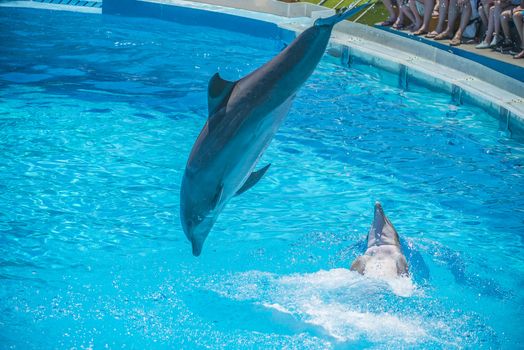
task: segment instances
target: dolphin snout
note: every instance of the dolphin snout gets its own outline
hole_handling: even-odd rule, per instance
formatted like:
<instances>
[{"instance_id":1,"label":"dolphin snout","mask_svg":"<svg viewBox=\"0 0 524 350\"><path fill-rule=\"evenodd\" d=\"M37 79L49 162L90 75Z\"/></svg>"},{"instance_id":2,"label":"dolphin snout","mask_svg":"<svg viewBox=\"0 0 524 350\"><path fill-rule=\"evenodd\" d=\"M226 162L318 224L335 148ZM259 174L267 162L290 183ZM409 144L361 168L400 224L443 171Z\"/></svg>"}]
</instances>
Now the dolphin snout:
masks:
<instances>
[{"instance_id":1,"label":"dolphin snout","mask_svg":"<svg viewBox=\"0 0 524 350\"><path fill-rule=\"evenodd\" d=\"M200 242L195 239L193 239L191 240L192 248L192 254L196 257L197 257L201 254L202 250L203 242Z\"/></svg>"},{"instance_id":2,"label":"dolphin snout","mask_svg":"<svg viewBox=\"0 0 524 350\"><path fill-rule=\"evenodd\" d=\"M192 247L192 254L196 257L200 255L202 251L203 243L203 241L197 238L198 234L197 232L198 228L198 227L192 220L188 220L185 224L184 230L186 234L186 236L191 243Z\"/></svg>"},{"instance_id":3,"label":"dolphin snout","mask_svg":"<svg viewBox=\"0 0 524 350\"><path fill-rule=\"evenodd\" d=\"M202 251L204 243L213 225L214 221L214 217L205 217L203 220L199 218L198 220L188 220L186 223L186 235L192 246L192 254L196 257L200 255Z\"/></svg>"}]
</instances>

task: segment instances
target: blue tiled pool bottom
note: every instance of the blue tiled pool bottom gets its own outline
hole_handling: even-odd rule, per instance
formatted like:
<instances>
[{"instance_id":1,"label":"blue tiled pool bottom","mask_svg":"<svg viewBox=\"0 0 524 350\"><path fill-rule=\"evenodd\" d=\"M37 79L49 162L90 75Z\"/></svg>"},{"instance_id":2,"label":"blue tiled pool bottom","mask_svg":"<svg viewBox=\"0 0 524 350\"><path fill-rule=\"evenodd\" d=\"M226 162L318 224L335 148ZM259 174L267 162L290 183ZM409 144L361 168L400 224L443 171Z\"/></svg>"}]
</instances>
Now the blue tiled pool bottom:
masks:
<instances>
[{"instance_id":1,"label":"blue tiled pool bottom","mask_svg":"<svg viewBox=\"0 0 524 350\"><path fill-rule=\"evenodd\" d=\"M478 108L455 104L449 96L419 87L407 90L383 83L389 78L384 72L354 61L350 67L341 67L339 59L327 56L297 96L289 116L260 163L273 165L258 185L229 203L209 237L202 257L195 259L180 227L178 201L180 181L189 151L207 116L207 81L218 70L225 79L239 79L281 51L283 42L214 29L146 19L9 9L0 9L2 42L9 42L0 55L0 239L0 317L2 346L24 348L206 348L335 348L506 348L522 342L522 326L524 267L522 230L524 201L523 145L499 130L497 121ZM362 277L346 270L354 257L362 253L375 199L380 201L400 234L415 284L390 284ZM92 35L63 37L62 33L87 31Z\"/></svg>"}]
</instances>

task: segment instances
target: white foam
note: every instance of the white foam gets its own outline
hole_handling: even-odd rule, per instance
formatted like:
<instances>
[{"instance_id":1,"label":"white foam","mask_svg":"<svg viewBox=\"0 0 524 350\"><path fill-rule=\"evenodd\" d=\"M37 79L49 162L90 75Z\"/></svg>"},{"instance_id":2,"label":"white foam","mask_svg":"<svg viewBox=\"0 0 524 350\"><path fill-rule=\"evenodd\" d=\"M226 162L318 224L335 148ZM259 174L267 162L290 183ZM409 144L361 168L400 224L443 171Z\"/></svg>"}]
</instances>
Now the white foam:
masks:
<instances>
[{"instance_id":1,"label":"white foam","mask_svg":"<svg viewBox=\"0 0 524 350\"><path fill-rule=\"evenodd\" d=\"M294 284L313 285L318 289L322 289L353 288L366 285L373 288L373 285L381 282L385 282L393 293L399 296L406 297L410 297L417 291L416 286L409 277L404 276L400 277L392 277L379 271L374 274L372 270L369 275L362 276L355 272L347 269L339 268L326 271L322 270L318 272L309 274L298 274L289 276L285 276L279 279L281 284Z\"/></svg>"},{"instance_id":2,"label":"white foam","mask_svg":"<svg viewBox=\"0 0 524 350\"><path fill-rule=\"evenodd\" d=\"M426 337L426 332L421 325L421 322L417 320L410 320L388 313L381 313L361 312L352 310L349 306L336 303L325 303L321 300L317 299L313 299L303 306L304 312L309 316L307 322L322 327L332 336L340 341L344 341L355 340L364 336L369 339L382 342L391 340L396 338L408 343L415 343Z\"/></svg>"},{"instance_id":3,"label":"white foam","mask_svg":"<svg viewBox=\"0 0 524 350\"><path fill-rule=\"evenodd\" d=\"M282 284L303 284L319 286L324 289L332 289L344 287L349 287L360 281L358 275L347 269L339 268L326 271L325 269L314 273L304 274L296 274L282 277L278 280Z\"/></svg>"},{"instance_id":4,"label":"white foam","mask_svg":"<svg viewBox=\"0 0 524 350\"><path fill-rule=\"evenodd\" d=\"M420 342L429 337L423 325L425 323L418 316L397 314L390 310L385 299L392 295L406 297L412 295L416 288L410 279L405 277L387 278L383 276L367 277L346 269L339 268L326 271L322 270L314 273L296 274L284 276L258 271L251 271L232 275L220 286L214 285L210 287L222 296L237 300L250 300L269 309L293 316L299 322L322 328L328 335L340 342L353 341L362 338L378 342L385 342L391 344L397 342L410 344Z\"/></svg>"},{"instance_id":5,"label":"white foam","mask_svg":"<svg viewBox=\"0 0 524 350\"><path fill-rule=\"evenodd\" d=\"M276 310L283 313L292 315L293 313L284 307L278 304L274 303L273 304L269 303L261 303L261 305L267 308Z\"/></svg>"}]
</instances>

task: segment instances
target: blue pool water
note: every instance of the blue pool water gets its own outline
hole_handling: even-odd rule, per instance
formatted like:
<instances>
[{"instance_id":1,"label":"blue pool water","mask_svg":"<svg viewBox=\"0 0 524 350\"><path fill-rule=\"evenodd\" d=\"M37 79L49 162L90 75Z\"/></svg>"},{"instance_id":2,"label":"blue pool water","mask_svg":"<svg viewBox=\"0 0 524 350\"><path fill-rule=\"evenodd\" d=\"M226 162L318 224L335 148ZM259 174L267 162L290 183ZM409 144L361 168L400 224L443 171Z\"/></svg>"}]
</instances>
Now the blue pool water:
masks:
<instances>
[{"instance_id":1,"label":"blue pool water","mask_svg":"<svg viewBox=\"0 0 524 350\"><path fill-rule=\"evenodd\" d=\"M217 70L226 79L237 79L269 60L283 47L281 42L207 28L191 27L152 20L0 8L0 348L134 348L138 349L195 348L436 348L515 348L523 344L524 266L524 146L499 130L497 121L476 107L452 105L450 97L412 85L407 92L387 83L396 79L369 66L342 67L336 59L326 56L298 95L287 119L261 161L273 165L259 185L228 203L208 239L201 257L195 259L179 225L179 187L187 156L207 114L206 82ZM372 219L372 206L379 199L401 236L414 281L383 281L361 276L346 270L354 258L365 250L364 239Z\"/></svg>"}]
</instances>

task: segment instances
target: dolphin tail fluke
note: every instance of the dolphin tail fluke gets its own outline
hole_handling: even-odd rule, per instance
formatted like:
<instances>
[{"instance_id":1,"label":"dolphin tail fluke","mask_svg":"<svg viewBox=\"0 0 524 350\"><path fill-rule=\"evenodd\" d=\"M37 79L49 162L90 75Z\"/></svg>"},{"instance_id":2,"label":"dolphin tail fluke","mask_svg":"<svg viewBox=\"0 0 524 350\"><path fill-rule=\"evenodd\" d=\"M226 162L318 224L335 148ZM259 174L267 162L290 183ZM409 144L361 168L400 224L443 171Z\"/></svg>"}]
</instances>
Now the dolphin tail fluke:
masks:
<instances>
[{"instance_id":1,"label":"dolphin tail fluke","mask_svg":"<svg viewBox=\"0 0 524 350\"><path fill-rule=\"evenodd\" d=\"M352 16L357 13L364 8L371 4L370 3L370 0L360 5L357 5L359 1L355 1L354 5L330 17L326 18L320 18L315 21L315 26L333 26L337 23Z\"/></svg>"}]
</instances>

